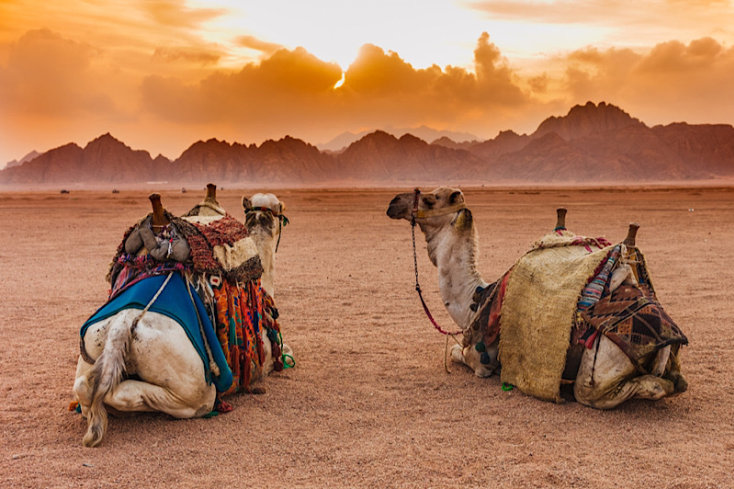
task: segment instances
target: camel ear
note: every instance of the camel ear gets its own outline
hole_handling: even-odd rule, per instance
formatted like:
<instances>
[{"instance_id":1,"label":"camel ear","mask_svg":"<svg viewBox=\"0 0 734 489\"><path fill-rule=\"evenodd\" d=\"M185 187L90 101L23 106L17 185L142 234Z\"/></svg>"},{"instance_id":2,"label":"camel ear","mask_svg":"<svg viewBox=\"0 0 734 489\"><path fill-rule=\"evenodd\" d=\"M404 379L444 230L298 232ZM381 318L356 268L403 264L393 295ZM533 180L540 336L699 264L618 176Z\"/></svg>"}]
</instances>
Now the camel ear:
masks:
<instances>
[{"instance_id":1,"label":"camel ear","mask_svg":"<svg viewBox=\"0 0 734 489\"><path fill-rule=\"evenodd\" d=\"M286 205L281 201L279 201L279 210L278 214L282 216L286 208Z\"/></svg>"},{"instance_id":2,"label":"camel ear","mask_svg":"<svg viewBox=\"0 0 734 489\"><path fill-rule=\"evenodd\" d=\"M449 201L451 205L459 204L460 203L464 202L464 198L463 193L459 190L453 192L450 196Z\"/></svg>"},{"instance_id":3,"label":"camel ear","mask_svg":"<svg viewBox=\"0 0 734 489\"><path fill-rule=\"evenodd\" d=\"M243 196L242 201L243 208L244 208L246 212L249 211L251 211L253 208L252 202L245 196Z\"/></svg>"}]
</instances>

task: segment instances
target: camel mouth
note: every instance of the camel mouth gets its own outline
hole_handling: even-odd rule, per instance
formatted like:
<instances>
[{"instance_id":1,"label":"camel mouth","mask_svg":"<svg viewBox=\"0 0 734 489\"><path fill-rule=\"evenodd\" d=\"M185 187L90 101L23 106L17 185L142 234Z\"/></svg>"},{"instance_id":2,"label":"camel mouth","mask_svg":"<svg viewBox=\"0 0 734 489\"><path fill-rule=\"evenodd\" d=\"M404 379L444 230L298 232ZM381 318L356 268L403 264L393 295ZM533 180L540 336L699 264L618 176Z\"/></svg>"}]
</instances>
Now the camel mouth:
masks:
<instances>
[{"instance_id":1,"label":"camel mouth","mask_svg":"<svg viewBox=\"0 0 734 489\"><path fill-rule=\"evenodd\" d=\"M389 218L394 219L400 219L401 217L400 212L396 207L391 205L388 209L386 213Z\"/></svg>"},{"instance_id":2,"label":"camel mouth","mask_svg":"<svg viewBox=\"0 0 734 489\"><path fill-rule=\"evenodd\" d=\"M412 207L414 203L414 193L403 193L395 196L390 202L387 211L387 216L392 219L410 219L412 212Z\"/></svg>"},{"instance_id":3,"label":"camel mouth","mask_svg":"<svg viewBox=\"0 0 734 489\"><path fill-rule=\"evenodd\" d=\"M406 217L408 213L408 208L404 205L396 198L390 204L388 208L386 213L389 218L394 219L401 219Z\"/></svg>"}]
</instances>

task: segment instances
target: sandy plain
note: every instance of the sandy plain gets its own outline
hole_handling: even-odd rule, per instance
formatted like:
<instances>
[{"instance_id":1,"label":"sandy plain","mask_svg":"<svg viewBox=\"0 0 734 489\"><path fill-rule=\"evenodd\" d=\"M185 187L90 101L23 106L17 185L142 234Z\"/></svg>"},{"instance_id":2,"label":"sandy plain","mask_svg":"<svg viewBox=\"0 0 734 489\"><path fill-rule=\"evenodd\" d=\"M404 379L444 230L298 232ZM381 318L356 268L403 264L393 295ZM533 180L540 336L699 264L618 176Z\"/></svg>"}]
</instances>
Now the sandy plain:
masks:
<instances>
[{"instance_id":1,"label":"sandy plain","mask_svg":"<svg viewBox=\"0 0 734 489\"><path fill-rule=\"evenodd\" d=\"M458 364L444 372L444 338L427 322L415 292L409 223L387 219L385 211L396 190L278 190L292 224L284 229L277 265L276 294L285 339L294 349L298 367L264 379L265 396L238 395L229 399L236 410L211 419L175 420L163 414L147 414L131 419L112 418L105 442L95 450L81 447L86 420L67 411L78 353L78 327L106 298L105 272L125 229L150 210L146 191L56 193L50 192L0 193L0 331L0 487L561 487L734 488L734 304L727 288L734 282L734 188L642 190L477 189L465 191L480 233L479 269L487 280L495 280L538 238L554 226L556 207L568 207L568 228L579 234L622 241L630 221L641 223L637 244L645 254L661 301L691 342L683 351L683 371L691 386L684 395L656 402L632 401L613 411L594 411L573 402L558 406L500 388L499 378L480 379ZM418 236L418 261L422 286L435 317L447 328L453 327L439 300L435 268L429 263L422 236ZM183 213L201 200L203 193L164 191L161 198L168 211ZM239 202L244 191L219 190L219 202L238 218L244 218Z\"/></svg>"}]
</instances>

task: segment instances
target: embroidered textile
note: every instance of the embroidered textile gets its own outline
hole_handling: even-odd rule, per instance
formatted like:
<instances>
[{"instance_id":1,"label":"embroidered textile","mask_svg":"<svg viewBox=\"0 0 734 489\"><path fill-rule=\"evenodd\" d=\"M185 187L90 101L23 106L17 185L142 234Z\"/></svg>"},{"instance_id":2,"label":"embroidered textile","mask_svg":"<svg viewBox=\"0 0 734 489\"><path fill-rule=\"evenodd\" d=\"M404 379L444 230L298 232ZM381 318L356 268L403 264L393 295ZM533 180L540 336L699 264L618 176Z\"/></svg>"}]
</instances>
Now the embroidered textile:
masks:
<instances>
[{"instance_id":1,"label":"embroidered textile","mask_svg":"<svg viewBox=\"0 0 734 489\"><path fill-rule=\"evenodd\" d=\"M233 246L239 241L248 237L247 228L241 223L228 214L223 217L212 221L207 224L192 222L179 218L172 219L179 231L185 237L190 247L195 273L205 273L211 275L221 275L229 281L234 282L247 282L259 279L263 271L259 256L255 255L229 270L223 268L222 264L215 258L214 248L218 246Z\"/></svg>"},{"instance_id":2,"label":"embroidered textile","mask_svg":"<svg viewBox=\"0 0 734 489\"><path fill-rule=\"evenodd\" d=\"M265 360L261 335L262 301L259 281L249 282L245 285L233 284L227 281L220 281L217 285L213 285L214 301L216 312L216 334L224 355L233 375L233 382L226 394L242 391L249 391L249 386L252 380L259 378L262 374L262 366Z\"/></svg>"},{"instance_id":3,"label":"embroidered textile","mask_svg":"<svg viewBox=\"0 0 734 489\"><path fill-rule=\"evenodd\" d=\"M658 302L652 289L646 284L631 285L623 284L610 294L607 287L605 295L590 309L582 314L584 325L602 333L610 339L640 368L644 357L670 344L689 344L686 337Z\"/></svg>"}]
</instances>

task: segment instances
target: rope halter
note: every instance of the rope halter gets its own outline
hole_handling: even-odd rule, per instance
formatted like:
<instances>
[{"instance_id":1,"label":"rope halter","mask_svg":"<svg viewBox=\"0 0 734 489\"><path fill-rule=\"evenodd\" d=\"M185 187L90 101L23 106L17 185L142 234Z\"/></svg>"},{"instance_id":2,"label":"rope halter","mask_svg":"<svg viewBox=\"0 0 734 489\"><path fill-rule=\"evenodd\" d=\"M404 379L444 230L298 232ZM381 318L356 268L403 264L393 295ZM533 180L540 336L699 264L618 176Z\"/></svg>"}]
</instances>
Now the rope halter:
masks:
<instances>
[{"instance_id":1,"label":"rope halter","mask_svg":"<svg viewBox=\"0 0 734 489\"><path fill-rule=\"evenodd\" d=\"M419 198L421 193L420 189L416 188L414 190L414 199L411 217L411 223L414 227L416 219L422 219L447 215L466 209L466 204L463 202L446 207L436 209L418 210Z\"/></svg>"}]
</instances>

